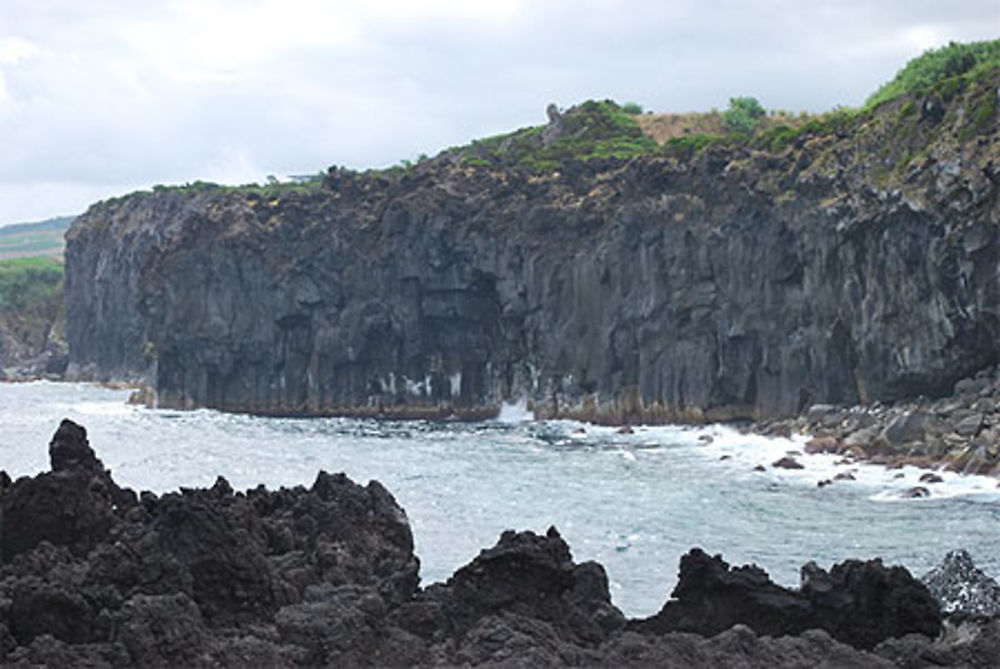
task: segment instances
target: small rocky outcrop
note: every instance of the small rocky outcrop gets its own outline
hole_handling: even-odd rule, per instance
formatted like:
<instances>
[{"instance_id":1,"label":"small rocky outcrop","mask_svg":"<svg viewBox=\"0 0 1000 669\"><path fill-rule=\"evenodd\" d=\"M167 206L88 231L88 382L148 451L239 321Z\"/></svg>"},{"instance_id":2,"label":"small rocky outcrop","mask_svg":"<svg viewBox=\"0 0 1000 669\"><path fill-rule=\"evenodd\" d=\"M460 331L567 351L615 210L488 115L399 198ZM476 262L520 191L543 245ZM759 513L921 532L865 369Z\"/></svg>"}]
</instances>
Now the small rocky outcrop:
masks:
<instances>
[{"instance_id":1,"label":"small rocky outcrop","mask_svg":"<svg viewBox=\"0 0 1000 669\"><path fill-rule=\"evenodd\" d=\"M921 580L936 599L944 612L992 616L1000 614L1000 584L976 567L970 555L964 549L948 552L942 564L922 576Z\"/></svg>"},{"instance_id":2,"label":"small rocky outcrop","mask_svg":"<svg viewBox=\"0 0 1000 669\"><path fill-rule=\"evenodd\" d=\"M792 469L802 469L805 467L793 457L785 455L771 464L771 466L775 468Z\"/></svg>"},{"instance_id":3,"label":"small rocky outcrop","mask_svg":"<svg viewBox=\"0 0 1000 669\"><path fill-rule=\"evenodd\" d=\"M661 612L649 619L628 621L611 602L605 570L595 562L575 563L568 546L553 527L545 535L510 531L445 582L420 588L409 522L388 491L375 481L362 488L341 474L320 473L311 487L234 491L222 477L211 488L156 495L119 488L90 447L83 427L64 420L50 444L52 471L14 481L0 474L0 665L113 667L502 665L507 666L845 666L890 666L894 663L968 665L968 659L1000 653L1000 635L990 621L934 641L941 619L932 596L902 568L886 568L878 561L841 563L828 572L807 564L800 590L781 588L756 566L735 568L696 549L681 559L680 583Z\"/></svg>"},{"instance_id":4,"label":"small rocky outcrop","mask_svg":"<svg viewBox=\"0 0 1000 669\"><path fill-rule=\"evenodd\" d=\"M809 629L823 629L836 639L859 648L870 649L885 639L917 632L932 638L940 632L941 619L937 604L925 587L901 567L885 568L878 559L865 562L849 561L836 565L828 573L812 563L803 567L801 589L794 591L774 584L764 571L754 566L731 567L718 556L712 557L697 548L681 558L679 582L670 599L656 616L634 624L632 628L643 631L717 634L737 624L746 625L760 635L775 636L797 634Z\"/></svg>"},{"instance_id":5,"label":"small rocky outcrop","mask_svg":"<svg viewBox=\"0 0 1000 669\"><path fill-rule=\"evenodd\" d=\"M82 556L107 538L115 522L116 505L127 505L135 502L134 494L120 489L113 481L88 444L85 429L65 419L54 435L49 448L52 471L30 479L18 479L3 493L0 529L0 556L5 562L45 541L65 547L73 554Z\"/></svg>"}]
</instances>

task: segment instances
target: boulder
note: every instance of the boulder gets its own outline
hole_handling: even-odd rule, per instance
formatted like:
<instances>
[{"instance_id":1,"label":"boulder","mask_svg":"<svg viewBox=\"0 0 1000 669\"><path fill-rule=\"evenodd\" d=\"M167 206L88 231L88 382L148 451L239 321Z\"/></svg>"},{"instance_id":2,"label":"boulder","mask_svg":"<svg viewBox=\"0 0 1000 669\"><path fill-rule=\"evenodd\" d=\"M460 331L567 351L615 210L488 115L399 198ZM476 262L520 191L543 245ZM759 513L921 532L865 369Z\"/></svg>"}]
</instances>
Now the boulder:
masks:
<instances>
[{"instance_id":1,"label":"boulder","mask_svg":"<svg viewBox=\"0 0 1000 669\"><path fill-rule=\"evenodd\" d=\"M834 428L840 425L848 414L843 410L833 405L825 404L818 404L810 407L806 413L806 421L808 425L824 428Z\"/></svg>"},{"instance_id":2,"label":"boulder","mask_svg":"<svg viewBox=\"0 0 1000 669\"><path fill-rule=\"evenodd\" d=\"M952 430L959 435L966 437L976 436L985 424L985 419L984 415L977 412L960 419L952 423Z\"/></svg>"},{"instance_id":3,"label":"boulder","mask_svg":"<svg viewBox=\"0 0 1000 669\"><path fill-rule=\"evenodd\" d=\"M772 467L776 468L793 469L804 469L804 466L791 456L785 456L772 463Z\"/></svg>"},{"instance_id":4,"label":"boulder","mask_svg":"<svg viewBox=\"0 0 1000 669\"><path fill-rule=\"evenodd\" d=\"M895 446L910 442L919 441L924 438L925 428L929 420L929 415L922 411L906 412L890 421L883 433L885 438L890 445Z\"/></svg>"},{"instance_id":5,"label":"boulder","mask_svg":"<svg viewBox=\"0 0 1000 669\"><path fill-rule=\"evenodd\" d=\"M805 453L813 454L818 453L837 453L842 447L840 441L834 436L827 435L814 437L805 443L804 448Z\"/></svg>"},{"instance_id":6,"label":"boulder","mask_svg":"<svg viewBox=\"0 0 1000 669\"><path fill-rule=\"evenodd\" d=\"M940 631L942 620L938 604L926 587L901 566L885 567L879 558L865 561L849 560L835 564L828 573L811 563L802 568L801 594L810 602L814 626L826 630L835 638L858 648L870 649L883 640L915 633L934 639Z\"/></svg>"}]
</instances>

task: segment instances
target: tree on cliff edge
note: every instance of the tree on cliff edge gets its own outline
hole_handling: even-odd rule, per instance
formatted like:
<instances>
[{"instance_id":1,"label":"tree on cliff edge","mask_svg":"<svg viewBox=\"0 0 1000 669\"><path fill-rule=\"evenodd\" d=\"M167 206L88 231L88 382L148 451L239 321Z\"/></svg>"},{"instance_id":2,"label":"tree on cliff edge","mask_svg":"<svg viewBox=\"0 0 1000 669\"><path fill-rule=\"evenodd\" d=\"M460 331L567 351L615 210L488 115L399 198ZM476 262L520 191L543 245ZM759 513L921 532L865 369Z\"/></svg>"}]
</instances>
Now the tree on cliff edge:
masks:
<instances>
[{"instance_id":1,"label":"tree on cliff edge","mask_svg":"<svg viewBox=\"0 0 1000 669\"><path fill-rule=\"evenodd\" d=\"M723 114L723 121L726 128L730 133L750 134L759 126L765 116L766 112L758 100L754 97L742 96L729 99L729 107Z\"/></svg>"}]
</instances>

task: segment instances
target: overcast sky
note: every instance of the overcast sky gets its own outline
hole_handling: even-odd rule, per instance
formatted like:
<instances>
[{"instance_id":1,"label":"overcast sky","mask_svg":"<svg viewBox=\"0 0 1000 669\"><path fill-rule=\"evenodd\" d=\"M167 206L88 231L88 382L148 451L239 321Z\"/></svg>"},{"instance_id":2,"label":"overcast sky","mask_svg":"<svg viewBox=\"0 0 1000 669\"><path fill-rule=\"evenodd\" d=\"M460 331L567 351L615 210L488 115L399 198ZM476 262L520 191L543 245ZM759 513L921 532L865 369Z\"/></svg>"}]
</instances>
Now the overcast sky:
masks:
<instances>
[{"instance_id":1,"label":"overcast sky","mask_svg":"<svg viewBox=\"0 0 1000 669\"><path fill-rule=\"evenodd\" d=\"M822 1L614 0L0 0L0 225L81 212L95 200L160 183L181 183L198 179L229 183L262 182L267 175L312 174L334 163L359 168L390 165L479 137L544 122L548 102L566 107L591 97L634 101L655 112L724 109L732 95L754 95L768 108L821 111L839 104L858 105L911 57L948 42L1000 37L1000 0L826 0Z\"/></svg>"}]
</instances>

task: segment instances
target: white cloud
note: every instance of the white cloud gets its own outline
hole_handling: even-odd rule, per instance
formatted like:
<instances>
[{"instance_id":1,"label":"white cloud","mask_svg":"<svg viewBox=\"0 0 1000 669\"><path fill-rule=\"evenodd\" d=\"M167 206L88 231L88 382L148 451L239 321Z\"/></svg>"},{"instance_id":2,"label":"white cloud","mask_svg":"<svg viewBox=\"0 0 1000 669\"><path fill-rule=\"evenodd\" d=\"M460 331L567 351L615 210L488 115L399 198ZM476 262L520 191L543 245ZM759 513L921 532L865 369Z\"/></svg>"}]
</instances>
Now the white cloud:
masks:
<instances>
[{"instance_id":1,"label":"white cloud","mask_svg":"<svg viewBox=\"0 0 1000 669\"><path fill-rule=\"evenodd\" d=\"M27 40L18 36L8 36L4 37L0 37L0 65L4 65L15 64L22 60L30 58L37 55L41 51L38 46Z\"/></svg>"}]
</instances>

